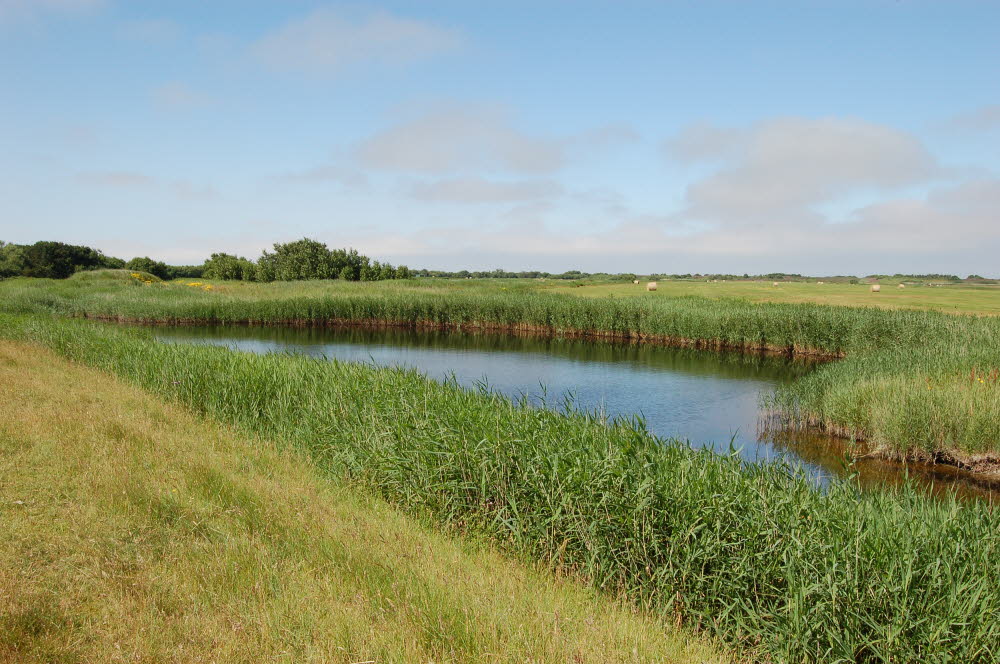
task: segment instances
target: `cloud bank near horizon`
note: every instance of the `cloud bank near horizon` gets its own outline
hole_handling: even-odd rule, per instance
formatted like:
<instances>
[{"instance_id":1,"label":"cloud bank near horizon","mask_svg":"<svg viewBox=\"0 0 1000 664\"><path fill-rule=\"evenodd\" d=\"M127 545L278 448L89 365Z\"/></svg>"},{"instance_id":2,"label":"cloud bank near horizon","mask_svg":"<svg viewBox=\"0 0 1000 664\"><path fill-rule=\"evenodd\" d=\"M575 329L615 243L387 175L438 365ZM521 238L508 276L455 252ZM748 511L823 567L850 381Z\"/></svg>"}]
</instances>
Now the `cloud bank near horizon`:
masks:
<instances>
[{"instance_id":1,"label":"cloud bank near horizon","mask_svg":"<svg viewBox=\"0 0 1000 664\"><path fill-rule=\"evenodd\" d=\"M298 11L253 12L249 23L200 24L198 11L137 14L102 0L0 0L0 24L36 26L8 42L6 54L29 55L85 24L106 52L77 51L76 61L55 55L52 69L36 68L38 86L16 79L9 94L20 111L3 130L14 148L0 159L0 188L14 224L2 229L1 240L58 239L97 246L115 255L148 255L172 262L192 262L219 250L254 256L274 242L305 236L416 267L665 272L787 272L821 273L921 272L994 273L1000 245L1000 103L979 96L916 121L905 113L863 112L859 100L827 113L788 102L749 114L689 98L677 105L669 90L654 103L615 102L611 77L594 73L614 59L547 64L536 57L552 45L471 21L472 11L420 16L409 8L359 9L306 1ZM599 55L611 53L634 69L627 43L579 38ZM637 78L626 90L641 98L657 85ZM83 79L94 86L82 104L69 95ZM748 94L749 101L779 96L780 87ZM593 86L590 105L566 98ZM134 58L131 67L107 67Z\"/></svg>"}]
</instances>

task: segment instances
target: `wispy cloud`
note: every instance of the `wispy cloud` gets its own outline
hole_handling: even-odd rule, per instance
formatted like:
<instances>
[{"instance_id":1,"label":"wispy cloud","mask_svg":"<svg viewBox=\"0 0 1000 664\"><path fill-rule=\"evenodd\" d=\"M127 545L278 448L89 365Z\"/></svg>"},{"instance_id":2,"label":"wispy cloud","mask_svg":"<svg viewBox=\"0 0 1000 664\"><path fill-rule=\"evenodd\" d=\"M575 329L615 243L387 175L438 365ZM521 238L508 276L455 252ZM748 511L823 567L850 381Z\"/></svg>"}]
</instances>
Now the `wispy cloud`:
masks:
<instances>
[{"instance_id":1,"label":"wispy cloud","mask_svg":"<svg viewBox=\"0 0 1000 664\"><path fill-rule=\"evenodd\" d=\"M0 0L0 22L35 19L47 13L60 14L66 14L81 13L99 8L105 5L105 0Z\"/></svg>"},{"instance_id":2,"label":"wispy cloud","mask_svg":"<svg viewBox=\"0 0 1000 664\"><path fill-rule=\"evenodd\" d=\"M189 200L210 200L218 197L218 193L212 185L196 183L185 179L177 179L161 178L134 171L90 171L77 173L76 180L84 185L138 191L165 192L177 198Z\"/></svg>"},{"instance_id":3,"label":"wispy cloud","mask_svg":"<svg viewBox=\"0 0 1000 664\"><path fill-rule=\"evenodd\" d=\"M78 174L77 179L84 184L131 189L149 187L155 185L155 180L149 176L135 171L102 171L100 172L84 172Z\"/></svg>"},{"instance_id":4,"label":"wispy cloud","mask_svg":"<svg viewBox=\"0 0 1000 664\"><path fill-rule=\"evenodd\" d=\"M419 20L395 16L386 12L379 12L360 19L353 20L332 9L320 9L302 18L293 20L259 40L252 48L256 57L267 66L275 70L296 72L324 76L338 75L349 68L364 65L404 65L459 48L464 39L458 31Z\"/></svg>"},{"instance_id":5,"label":"wispy cloud","mask_svg":"<svg viewBox=\"0 0 1000 664\"><path fill-rule=\"evenodd\" d=\"M922 197L890 199L858 209L834 223L818 216L808 222L774 227L762 222L719 228L695 227L675 215L632 214L608 228L570 233L552 221L554 207L529 205L493 216L481 217L478 224L459 223L434 225L415 231L385 230L356 231L343 240L377 254L413 265L450 269L489 267L634 271L696 272L700 271L763 272L781 270L811 274L865 274L888 271L936 271L966 274L972 272L997 274L988 270L1000 248L1000 224L995 223L995 210L1000 208L1000 180L994 179L941 187Z\"/></svg>"},{"instance_id":6,"label":"wispy cloud","mask_svg":"<svg viewBox=\"0 0 1000 664\"><path fill-rule=\"evenodd\" d=\"M427 182L423 181L415 183L410 187L409 192L412 197L423 201L471 204L486 203L504 203L528 201L552 198L564 193L563 187L558 183L549 179L510 181L493 181L476 177L454 178Z\"/></svg>"},{"instance_id":7,"label":"wispy cloud","mask_svg":"<svg viewBox=\"0 0 1000 664\"><path fill-rule=\"evenodd\" d=\"M969 131L989 131L1000 130L1000 104L981 107L971 111L954 116L949 123L952 127L962 130Z\"/></svg>"},{"instance_id":8,"label":"wispy cloud","mask_svg":"<svg viewBox=\"0 0 1000 664\"><path fill-rule=\"evenodd\" d=\"M47 15L66 15L81 14L101 8L106 4L105 0L0 0L0 25L7 23L18 23L22 21L36 21Z\"/></svg>"},{"instance_id":9,"label":"wispy cloud","mask_svg":"<svg viewBox=\"0 0 1000 664\"><path fill-rule=\"evenodd\" d=\"M714 162L719 166L714 173L690 185L686 193L687 209L685 215L719 223L747 223L759 218L777 224L783 219L805 215L812 207L858 191L883 190L926 182L943 172L937 161L915 137L890 127L848 118L779 118L745 129L716 128L703 125L690 128L666 143L667 153L686 163L697 161Z\"/></svg>"},{"instance_id":10,"label":"wispy cloud","mask_svg":"<svg viewBox=\"0 0 1000 664\"><path fill-rule=\"evenodd\" d=\"M168 109L181 110L208 107L216 103L215 99L210 96L194 90L184 83L177 81L172 81L154 87L150 94L153 104L162 109Z\"/></svg>"},{"instance_id":11,"label":"wispy cloud","mask_svg":"<svg viewBox=\"0 0 1000 664\"><path fill-rule=\"evenodd\" d=\"M146 19L126 21L118 25L117 35L124 40L149 45L155 45L162 46L176 41L181 36L181 27L176 23L168 19Z\"/></svg>"},{"instance_id":12,"label":"wispy cloud","mask_svg":"<svg viewBox=\"0 0 1000 664\"><path fill-rule=\"evenodd\" d=\"M405 172L445 174L450 173L507 172L540 174L558 171L579 153L605 149L613 145L636 140L635 134L624 127L604 127L572 136L552 137L528 133L516 127L509 112L500 106L458 104L431 111L390 127L368 138L357 147L355 156L363 166L374 169Z\"/></svg>"},{"instance_id":13,"label":"wispy cloud","mask_svg":"<svg viewBox=\"0 0 1000 664\"><path fill-rule=\"evenodd\" d=\"M366 189L369 185L369 179L365 174L357 170L335 165L326 165L276 176L272 180L288 182L327 184L333 183L339 185L345 189L353 189L357 190Z\"/></svg>"}]
</instances>

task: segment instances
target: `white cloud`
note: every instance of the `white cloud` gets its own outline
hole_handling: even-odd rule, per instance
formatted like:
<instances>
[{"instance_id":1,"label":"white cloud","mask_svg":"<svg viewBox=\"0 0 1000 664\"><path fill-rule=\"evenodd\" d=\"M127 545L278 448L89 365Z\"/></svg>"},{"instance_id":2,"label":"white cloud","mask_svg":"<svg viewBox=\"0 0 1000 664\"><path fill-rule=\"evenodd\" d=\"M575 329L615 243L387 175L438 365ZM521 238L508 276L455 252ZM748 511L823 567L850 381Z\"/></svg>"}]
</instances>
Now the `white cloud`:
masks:
<instances>
[{"instance_id":1,"label":"white cloud","mask_svg":"<svg viewBox=\"0 0 1000 664\"><path fill-rule=\"evenodd\" d=\"M156 86L151 92L151 97L155 105L164 109L173 109L177 110L199 108L213 105L215 101L212 97L196 91L181 82L173 81Z\"/></svg>"},{"instance_id":2,"label":"white cloud","mask_svg":"<svg viewBox=\"0 0 1000 664\"><path fill-rule=\"evenodd\" d=\"M147 19L127 21L119 25L117 32L118 36L125 40L140 43L144 45L156 45L160 46L172 43L178 39L181 33L180 27L174 22L168 19Z\"/></svg>"},{"instance_id":3,"label":"white cloud","mask_svg":"<svg viewBox=\"0 0 1000 664\"><path fill-rule=\"evenodd\" d=\"M133 190L164 191L177 198L189 200L210 200L218 197L218 192L210 185L195 183L188 180L168 180L133 171L91 171L76 174L77 180L81 183L89 186Z\"/></svg>"},{"instance_id":4,"label":"white cloud","mask_svg":"<svg viewBox=\"0 0 1000 664\"><path fill-rule=\"evenodd\" d=\"M950 122L951 126L962 130L971 131L991 131L1000 129L1000 104L995 104L982 107L969 112L957 115Z\"/></svg>"},{"instance_id":5,"label":"white cloud","mask_svg":"<svg viewBox=\"0 0 1000 664\"><path fill-rule=\"evenodd\" d=\"M687 216L715 223L746 223L758 219L767 219L774 223L794 217L808 216L811 207L851 193L884 190L925 182L943 172L936 161L916 138L898 130L854 119L828 118L822 119L782 118L762 123L747 130L730 130L701 126L686 130L668 144L667 151L688 162L696 160L720 161L723 165L715 173L691 185L686 192Z\"/></svg>"},{"instance_id":6,"label":"white cloud","mask_svg":"<svg viewBox=\"0 0 1000 664\"><path fill-rule=\"evenodd\" d=\"M267 66L278 71L292 71L325 76L338 74L349 67L366 64L387 65L403 65L458 48L462 42L462 36L456 31L418 20L394 16L386 12L379 12L360 20L350 20L332 9L320 9L303 18L294 20L258 41L253 47L254 54Z\"/></svg>"},{"instance_id":7,"label":"white cloud","mask_svg":"<svg viewBox=\"0 0 1000 664\"><path fill-rule=\"evenodd\" d=\"M553 173L588 152L604 150L611 146L636 140L634 132L624 127L604 127L574 135L556 138L529 134L515 127L508 112L501 107L482 105L461 105L437 109L391 127L362 142L356 150L356 158L364 167L383 170L436 174L482 172Z\"/></svg>"},{"instance_id":8,"label":"white cloud","mask_svg":"<svg viewBox=\"0 0 1000 664\"><path fill-rule=\"evenodd\" d=\"M215 188L210 185L194 183L187 180L177 180L169 183L169 191L179 198L187 200L202 201L216 199L219 195Z\"/></svg>"},{"instance_id":9,"label":"white cloud","mask_svg":"<svg viewBox=\"0 0 1000 664\"><path fill-rule=\"evenodd\" d=\"M78 180L86 184L122 188L142 188L154 185L154 179L147 175L132 171L103 171L101 172L87 172L78 174Z\"/></svg>"},{"instance_id":10,"label":"white cloud","mask_svg":"<svg viewBox=\"0 0 1000 664\"><path fill-rule=\"evenodd\" d=\"M289 182L312 183L335 183L346 189L366 189L369 185L368 176L356 170L335 165L326 165L277 176L272 179Z\"/></svg>"},{"instance_id":11,"label":"white cloud","mask_svg":"<svg viewBox=\"0 0 1000 664\"><path fill-rule=\"evenodd\" d=\"M416 182L410 188L409 193L416 199L433 202L468 203L498 203L528 201L551 198L563 194L562 186L551 180L494 181L476 177L446 179L429 182Z\"/></svg>"},{"instance_id":12,"label":"white cloud","mask_svg":"<svg viewBox=\"0 0 1000 664\"><path fill-rule=\"evenodd\" d=\"M745 144L748 133L745 129L718 127L705 123L699 123L688 127L664 143L663 148L668 157L684 163L703 161L712 161L734 157Z\"/></svg>"},{"instance_id":13,"label":"white cloud","mask_svg":"<svg viewBox=\"0 0 1000 664\"><path fill-rule=\"evenodd\" d=\"M503 170L537 173L553 172L563 166L565 158L562 146L555 140L527 135L510 126L506 113L499 109L486 107L472 108L464 107L437 111L387 129L362 143L357 150L359 161L366 167L378 169L430 173L443 173L473 170Z\"/></svg>"},{"instance_id":14,"label":"white cloud","mask_svg":"<svg viewBox=\"0 0 1000 664\"><path fill-rule=\"evenodd\" d=\"M61 13L66 14L81 13L99 8L105 4L105 0L0 0L0 22L19 20L29 20L34 19L45 13Z\"/></svg>"},{"instance_id":15,"label":"white cloud","mask_svg":"<svg viewBox=\"0 0 1000 664\"><path fill-rule=\"evenodd\" d=\"M564 210L545 201L477 215L474 223L433 224L413 231L360 232L350 239L353 244L409 264L452 269L503 265L511 269L581 269L593 271L752 272L788 271L809 274L867 274L877 272L940 272L997 275L995 256L1000 254L1000 179L984 179L936 188L921 196L889 198L858 208L834 220L804 208L773 220L756 219L743 223L705 225L679 214L656 215L627 212L611 226L572 232L555 222Z\"/></svg>"}]
</instances>

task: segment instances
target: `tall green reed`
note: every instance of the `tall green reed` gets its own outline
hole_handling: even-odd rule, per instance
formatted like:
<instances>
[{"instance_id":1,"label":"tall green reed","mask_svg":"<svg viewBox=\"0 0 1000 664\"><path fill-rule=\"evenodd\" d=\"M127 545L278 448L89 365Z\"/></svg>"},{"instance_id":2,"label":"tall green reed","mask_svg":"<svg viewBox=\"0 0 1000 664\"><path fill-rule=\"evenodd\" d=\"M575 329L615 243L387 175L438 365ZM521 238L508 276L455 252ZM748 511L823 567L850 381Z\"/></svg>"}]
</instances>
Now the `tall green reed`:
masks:
<instances>
[{"instance_id":1,"label":"tall green reed","mask_svg":"<svg viewBox=\"0 0 1000 664\"><path fill-rule=\"evenodd\" d=\"M44 344L71 359L93 365L252 433L284 440L307 452L330 471L416 511L433 515L448 527L488 537L509 550L530 557L737 644L760 659L785 662L998 661L1000 653L1000 515L988 505L929 498L912 486L861 493L851 482L836 482L822 492L791 467L772 463L749 463L654 437L622 420L608 423L591 413L537 410L494 394L431 381L414 372L280 355L256 356L213 347L160 344L145 333L49 319L0 316L0 335Z\"/></svg>"}]
</instances>

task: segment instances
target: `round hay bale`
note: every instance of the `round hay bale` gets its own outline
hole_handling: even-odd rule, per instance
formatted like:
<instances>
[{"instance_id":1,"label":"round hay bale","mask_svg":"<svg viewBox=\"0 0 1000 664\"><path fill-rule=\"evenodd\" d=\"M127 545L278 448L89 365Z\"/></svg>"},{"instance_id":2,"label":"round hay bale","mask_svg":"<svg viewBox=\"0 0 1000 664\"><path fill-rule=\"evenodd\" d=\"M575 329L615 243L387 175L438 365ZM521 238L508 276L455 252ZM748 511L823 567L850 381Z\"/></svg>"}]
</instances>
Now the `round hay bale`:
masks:
<instances>
[{"instance_id":1,"label":"round hay bale","mask_svg":"<svg viewBox=\"0 0 1000 664\"><path fill-rule=\"evenodd\" d=\"M898 286L899 289L903 289L905 288L905 284L901 283Z\"/></svg>"},{"instance_id":2,"label":"round hay bale","mask_svg":"<svg viewBox=\"0 0 1000 664\"><path fill-rule=\"evenodd\" d=\"M646 286L646 290L649 291L656 291L657 289L657 282L648 282Z\"/></svg>"},{"instance_id":3,"label":"round hay bale","mask_svg":"<svg viewBox=\"0 0 1000 664\"><path fill-rule=\"evenodd\" d=\"M779 286L779 282L773 282L773 286L775 287Z\"/></svg>"},{"instance_id":4,"label":"round hay bale","mask_svg":"<svg viewBox=\"0 0 1000 664\"><path fill-rule=\"evenodd\" d=\"M870 290L872 291L870 292L876 293L880 292L881 288L881 286L877 284L871 286Z\"/></svg>"},{"instance_id":5,"label":"round hay bale","mask_svg":"<svg viewBox=\"0 0 1000 664\"><path fill-rule=\"evenodd\" d=\"M637 279L635 280L633 280L633 284L637 285L641 282Z\"/></svg>"}]
</instances>

